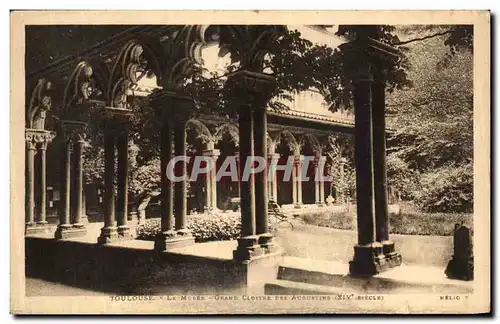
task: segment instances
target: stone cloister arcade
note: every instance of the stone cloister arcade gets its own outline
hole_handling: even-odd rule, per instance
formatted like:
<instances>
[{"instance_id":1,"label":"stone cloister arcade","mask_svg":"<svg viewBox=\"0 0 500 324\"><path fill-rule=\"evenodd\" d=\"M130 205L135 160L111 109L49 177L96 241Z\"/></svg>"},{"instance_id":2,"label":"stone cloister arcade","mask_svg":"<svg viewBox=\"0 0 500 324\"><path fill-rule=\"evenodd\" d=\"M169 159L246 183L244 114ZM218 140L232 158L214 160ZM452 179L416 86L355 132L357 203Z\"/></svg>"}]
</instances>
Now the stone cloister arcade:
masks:
<instances>
[{"instance_id":1,"label":"stone cloister arcade","mask_svg":"<svg viewBox=\"0 0 500 324\"><path fill-rule=\"evenodd\" d=\"M276 170L276 174L268 180L268 197L280 206L287 205L300 208L305 204L311 205L324 206L326 194L324 177L315 181L314 175L321 170L325 171L326 157L321 154L326 148L328 135L337 132L352 133L354 126L346 121L330 120L325 127L318 125L313 114L301 121L309 128L294 128L293 133L288 129L286 124L272 124L273 116L287 116L286 113L270 114L269 130L267 134L268 143L268 163L270 168L273 164L282 166L287 164L289 157L293 157L294 163L294 169L289 180L284 181L284 171ZM187 140L188 147L192 146L193 154L207 156L213 159L216 167L207 175L202 175L196 182L190 182L191 194L196 196L196 201L188 205L188 211L208 212L231 209L230 199L239 198L239 187L238 182L228 176L216 181L216 172L222 165L227 157L235 156L238 161L239 138L238 127L235 123L218 120L208 116L200 116L199 119L191 119L186 122ZM315 158L308 167L309 181L300 181L301 164L305 155ZM187 167L189 175L193 163L192 159Z\"/></svg>"},{"instance_id":2,"label":"stone cloister arcade","mask_svg":"<svg viewBox=\"0 0 500 324\"><path fill-rule=\"evenodd\" d=\"M257 173L246 181L240 181L234 194L240 197L241 217L241 235L233 255L235 261L246 261L279 254L280 250L268 228L268 199L298 207L305 203L321 205L325 203L325 182L300 183L301 156L312 154L315 158L312 168L322 168L326 161L324 154L325 137L334 132L354 133L356 167L358 238L350 268L353 274L371 275L400 264L402 260L388 234L387 187L385 164L385 120L384 83L380 58L397 59L396 50L368 36L372 27L362 28L357 40L341 45L353 55L346 62L357 72L351 76L354 88L355 125L313 116L270 111L266 109L276 81L272 75L264 72L263 63L268 46L282 30L281 26L145 26L131 28L108 41L85 51L81 55L64 59L31 75L27 78L26 142L26 235L46 230L46 146L58 151L60 170L60 205L58 211L59 224L54 234L55 239L65 239L86 234L84 219L83 161L82 153L85 148L85 128L98 126L104 136L104 224L96 243L103 245L132 238L128 221L128 128L133 116L130 99L141 75L152 74L156 77L158 88L148 96L149 105L155 110L160 129L161 189L161 233L156 239L155 250L168 251L172 248L194 244L194 239L186 225L187 213L187 181L171 182L165 172L168 162L175 156L187 156L188 137L193 130L203 155L215 160L235 149L240 171L248 157L259 156L269 161L294 156L294 167L291 183L287 186L273 178L268 181L266 172ZM234 91L237 120L230 122L200 113L185 87L196 65L201 63L201 48L208 43L215 43L240 57L240 69L228 75L226 83ZM218 188L214 171L205 177L204 211L216 209L218 205ZM188 165L179 161L175 166L175 175L186 174ZM220 145L230 141L232 150Z\"/></svg>"}]
</instances>

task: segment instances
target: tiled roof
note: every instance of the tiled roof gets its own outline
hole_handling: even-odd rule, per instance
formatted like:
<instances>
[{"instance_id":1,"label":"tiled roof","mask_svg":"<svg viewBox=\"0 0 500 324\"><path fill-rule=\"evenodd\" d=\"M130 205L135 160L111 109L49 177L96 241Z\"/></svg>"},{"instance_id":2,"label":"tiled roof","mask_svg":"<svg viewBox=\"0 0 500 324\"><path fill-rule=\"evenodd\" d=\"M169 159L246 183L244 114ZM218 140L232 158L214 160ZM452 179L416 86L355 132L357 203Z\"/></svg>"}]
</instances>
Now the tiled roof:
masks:
<instances>
[{"instance_id":1,"label":"tiled roof","mask_svg":"<svg viewBox=\"0 0 500 324\"><path fill-rule=\"evenodd\" d=\"M333 123L341 124L354 125L354 121L346 118L342 118L314 113L310 113L308 112L289 109L290 110L284 110L279 112L275 112L275 114L279 114L283 115L299 117L314 120L318 120L325 121Z\"/></svg>"}]
</instances>

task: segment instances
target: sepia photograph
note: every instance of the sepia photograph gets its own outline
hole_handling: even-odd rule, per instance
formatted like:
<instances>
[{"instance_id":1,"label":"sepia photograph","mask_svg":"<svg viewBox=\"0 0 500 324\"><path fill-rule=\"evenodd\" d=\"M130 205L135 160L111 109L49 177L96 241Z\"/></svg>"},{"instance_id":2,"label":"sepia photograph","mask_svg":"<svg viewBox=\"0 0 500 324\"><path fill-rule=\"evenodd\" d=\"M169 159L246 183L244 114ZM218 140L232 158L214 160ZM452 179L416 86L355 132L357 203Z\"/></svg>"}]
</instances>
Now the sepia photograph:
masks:
<instances>
[{"instance_id":1,"label":"sepia photograph","mask_svg":"<svg viewBox=\"0 0 500 324\"><path fill-rule=\"evenodd\" d=\"M474 314L490 312L490 15L488 11L299 12L161 12L12 11L11 20L11 312L15 314L345 314L375 313L398 314Z\"/></svg>"}]
</instances>

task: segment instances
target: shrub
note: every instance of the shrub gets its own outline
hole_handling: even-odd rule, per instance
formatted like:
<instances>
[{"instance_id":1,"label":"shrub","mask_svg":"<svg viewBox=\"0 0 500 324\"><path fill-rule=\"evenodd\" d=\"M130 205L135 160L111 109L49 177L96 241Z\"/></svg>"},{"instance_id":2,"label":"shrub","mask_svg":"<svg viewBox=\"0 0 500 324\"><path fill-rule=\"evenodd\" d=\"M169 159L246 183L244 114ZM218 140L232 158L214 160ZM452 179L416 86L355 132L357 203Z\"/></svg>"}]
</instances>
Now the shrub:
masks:
<instances>
[{"instance_id":1,"label":"shrub","mask_svg":"<svg viewBox=\"0 0 500 324\"><path fill-rule=\"evenodd\" d=\"M188 228L191 230L196 242L201 242L216 241L236 239L240 235L241 229L241 216L237 213L232 213L224 214L214 214L213 215L207 214L188 217Z\"/></svg>"},{"instance_id":2,"label":"shrub","mask_svg":"<svg viewBox=\"0 0 500 324\"><path fill-rule=\"evenodd\" d=\"M397 191L400 195L403 200L409 200L413 199L414 191L420 186L418 185L419 179L419 173L409 168L407 162L400 158L395 154L389 154L387 157L387 175L388 185Z\"/></svg>"},{"instance_id":3,"label":"shrub","mask_svg":"<svg viewBox=\"0 0 500 324\"><path fill-rule=\"evenodd\" d=\"M136 227L136 238L142 240L144 240L153 241L157 235L161 232L161 223L159 219L148 219L145 224L142 224Z\"/></svg>"},{"instance_id":4,"label":"shrub","mask_svg":"<svg viewBox=\"0 0 500 324\"><path fill-rule=\"evenodd\" d=\"M445 166L431 172L422 175L421 182L421 189L417 192L415 202L423 211L432 212L471 212L473 208L473 176L472 163L465 166Z\"/></svg>"},{"instance_id":5,"label":"shrub","mask_svg":"<svg viewBox=\"0 0 500 324\"><path fill-rule=\"evenodd\" d=\"M238 213L221 213L219 214L188 215L187 220L187 227L191 230L196 242L202 242L228 240L232 240L238 238L241 232L241 215ZM137 227L137 239L144 240L154 240L157 235L161 232L161 221L158 219L150 219L144 224ZM272 217L269 218L270 231L273 230L273 226Z\"/></svg>"}]
</instances>

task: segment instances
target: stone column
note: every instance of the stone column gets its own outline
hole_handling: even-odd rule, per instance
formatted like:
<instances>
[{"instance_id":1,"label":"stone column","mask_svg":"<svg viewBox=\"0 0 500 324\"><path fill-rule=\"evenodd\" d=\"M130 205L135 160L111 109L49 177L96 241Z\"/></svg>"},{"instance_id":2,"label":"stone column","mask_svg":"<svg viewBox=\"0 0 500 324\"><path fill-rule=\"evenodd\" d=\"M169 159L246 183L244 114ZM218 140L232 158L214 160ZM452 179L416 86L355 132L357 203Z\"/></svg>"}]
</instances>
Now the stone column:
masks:
<instances>
[{"instance_id":1,"label":"stone column","mask_svg":"<svg viewBox=\"0 0 500 324\"><path fill-rule=\"evenodd\" d=\"M212 201L211 205L213 210L216 211L218 210L217 203L217 189L216 170L216 166L217 160L220 154L220 150L214 150L212 155L212 159L213 167L210 172L211 178L211 195Z\"/></svg>"},{"instance_id":2,"label":"stone column","mask_svg":"<svg viewBox=\"0 0 500 324\"><path fill-rule=\"evenodd\" d=\"M33 137L27 134L26 137L26 149L27 153L26 164L26 220L26 232L28 233L30 229L35 226L35 218L34 211L35 205L34 190L35 186L34 182L34 162L36 150L36 144Z\"/></svg>"},{"instance_id":3,"label":"stone column","mask_svg":"<svg viewBox=\"0 0 500 324\"><path fill-rule=\"evenodd\" d=\"M48 228L46 218L46 154L47 146L55 136L55 133L41 129L25 129L26 153L26 168L25 172L26 180L26 188L25 192L26 196L26 223L25 234L28 235L39 233L44 233L48 232ZM39 188L39 197L35 197L35 184ZM38 155L35 154L38 147ZM34 160L37 156L37 161ZM36 180L34 175L37 175Z\"/></svg>"},{"instance_id":4,"label":"stone column","mask_svg":"<svg viewBox=\"0 0 500 324\"><path fill-rule=\"evenodd\" d=\"M173 174L167 174L167 167L173 156L173 124L171 119L166 116L162 116L163 120L160 136L160 149L161 171L161 233L155 241L155 250L163 251L169 249L175 241L175 238L177 234L174 229L173 196L174 183L171 181Z\"/></svg>"},{"instance_id":5,"label":"stone column","mask_svg":"<svg viewBox=\"0 0 500 324\"><path fill-rule=\"evenodd\" d=\"M47 225L46 216L46 203L47 205L46 198L47 194L46 192L47 188L46 181L46 158L47 142L43 141L40 145L39 149L40 159L40 182L39 187L40 193L40 197L38 209L37 225L42 226Z\"/></svg>"},{"instance_id":6,"label":"stone column","mask_svg":"<svg viewBox=\"0 0 500 324\"><path fill-rule=\"evenodd\" d=\"M292 203L294 207L297 206L297 167L296 162L294 157L292 173Z\"/></svg>"},{"instance_id":7,"label":"stone column","mask_svg":"<svg viewBox=\"0 0 500 324\"><path fill-rule=\"evenodd\" d=\"M69 237L72 227L70 219L70 197L71 185L70 181L71 173L70 157L71 153L71 139L66 135L62 135L64 136L63 140L61 144L61 159L60 190L61 202L59 212L59 224L55 234L55 239L61 239Z\"/></svg>"},{"instance_id":8,"label":"stone column","mask_svg":"<svg viewBox=\"0 0 500 324\"><path fill-rule=\"evenodd\" d=\"M176 182L174 188L175 192L174 194L175 204L174 208L175 216L175 229L178 235L183 236L189 236L190 232L187 228L187 214L186 179ZM186 120L183 118L178 118L174 127L175 132L174 136L175 146L175 154L177 157L182 156L186 156ZM178 161L175 166L175 173L177 177L185 176L187 171L187 164L183 161Z\"/></svg>"},{"instance_id":9,"label":"stone column","mask_svg":"<svg viewBox=\"0 0 500 324\"><path fill-rule=\"evenodd\" d=\"M104 226L101 230L101 233L97 243L103 244L110 243L118 239L118 235L115 218L115 199L114 184L115 162L115 144L116 140L115 135L112 130L106 130L104 136L105 163L104 170L104 187L105 185L104 194Z\"/></svg>"},{"instance_id":10,"label":"stone column","mask_svg":"<svg viewBox=\"0 0 500 324\"><path fill-rule=\"evenodd\" d=\"M346 193L343 191L339 193L337 192L337 197L338 195L337 201L343 204L347 203L347 201L348 197L346 197ZM344 166L344 162L341 162L340 167L340 177L342 182L344 182L345 172Z\"/></svg>"},{"instance_id":11,"label":"stone column","mask_svg":"<svg viewBox=\"0 0 500 324\"><path fill-rule=\"evenodd\" d=\"M319 203L321 207L325 204L325 194L324 179L323 175L326 162L326 157L324 156L320 156L318 162L318 172L320 172L319 183Z\"/></svg>"},{"instance_id":12,"label":"stone column","mask_svg":"<svg viewBox=\"0 0 500 324\"><path fill-rule=\"evenodd\" d=\"M47 225L46 216L46 154L47 146L55 136L55 133L41 129L26 129L25 133L26 147L27 150L26 159L26 230L25 234L47 233L49 229ZM35 192L35 184L36 180L39 192L38 198L34 196ZM36 151L38 147L38 159L35 163ZM38 175L35 181L35 174Z\"/></svg>"},{"instance_id":13,"label":"stone column","mask_svg":"<svg viewBox=\"0 0 500 324\"><path fill-rule=\"evenodd\" d=\"M394 242L390 241L389 236L389 215L388 208L386 158L386 134L385 111L385 81L381 72L375 73L375 81L373 85L372 97L373 109L372 117L373 131L373 158L374 178L375 200L376 238L382 245L383 252L388 262L391 267L397 266L401 264L401 256L395 252L395 247Z\"/></svg>"},{"instance_id":14,"label":"stone column","mask_svg":"<svg viewBox=\"0 0 500 324\"><path fill-rule=\"evenodd\" d=\"M240 184L242 175L241 173L240 160L240 156L238 152L235 157L236 162L237 166L237 180L238 178L237 194L238 198L241 198L241 186ZM240 205L238 207L238 211L241 211L241 202Z\"/></svg>"},{"instance_id":15,"label":"stone column","mask_svg":"<svg viewBox=\"0 0 500 324\"><path fill-rule=\"evenodd\" d=\"M271 152L273 153L268 153L268 159L271 169L270 174L270 178L268 182L269 184L269 198L272 199L276 204L277 202L277 177L276 166L278 162L280 155L277 153Z\"/></svg>"},{"instance_id":16,"label":"stone column","mask_svg":"<svg viewBox=\"0 0 500 324\"><path fill-rule=\"evenodd\" d=\"M194 108L194 103L190 98L184 97L177 93L165 89L152 95L151 100L151 104L155 109L157 115L162 122L160 138L161 158L161 207L162 213L161 232L155 241L155 250L160 251L168 250L172 248L189 245L194 243L194 239L187 227L186 184L186 179L179 182L174 182L174 176L185 176L187 167L186 163L179 161L173 166L168 167L173 157L174 149L176 157L186 155L186 122L190 113Z\"/></svg>"},{"instance_id":17,"label":"stone column","mask_svg":"<svg viewBox=\"0 0 500 324\"><path fill-rule=\"evenodd\" d=\"M239 168L241 176L240 181L240 190L241 228L241 236L238 240L238 247L233 253L234 259L241 260L248 260L255 256L263 254L258 243L258 237L256 233L255 214L254 177L251 173L248 180L243 178L246 162L248 158L253 158L254 150L253 137L253 115L250 106L242 105L239 110L239 143L240 147L239 156Z\"/></svg>"},{"instance_id":18,"label":"stone column","mask_svg":"<svg viewBox=\"0 0 500 324\"><path fill-rule=\"evenodd\" d=\"M212 209L212 183L211 172L205 174L205 210L206 212L210 212Z\"/></svg>"},{"instance_id":19,"label":"stone column","mask_svg":"<svg viewBox=\"0 0 500 324\"><path fill-rule=\"evenodd\" d=\"M318 168L319 163L319 159L318 157L313 161L314 165L314 173L315 179L314 177L315 185L315 204L319 206L321 206L320 195L320 183L319 166Z\"/></svg>"},{"instance_id":20,"label":"stone column","mask_svg":"<svg viewBox=\"0 0 500 324\"><path fill-rule=\"evenodd\" d=\"M85 177L83 178L82 197L82 223L85 225L89 223L88 218L87 212L86 193L86 184Z\"/></svg>"},{"instance_id":21,"label":"stone column","mask_svg":"<svg viewBox=\"0 0 500 324\"><path fill-rule=\"evenodd\" d=\"M373 193L372 150L372 109L371 92L373 79L371 73L371 64L368 63L366 58L358 64L359 73L353 81L354 89L355 133L355 155L356 177L357 217L358 239L358 243L354 248L354 259L350 263L350 272L354 275L372 275L378 273L384 265L384 261L382 251L382 244L375 242L375 226L374 222Z\"/></svg>"},{"instance_id":22,"label":"stone column","mask_svg":"<svg viewBox=\"0 0 500 324\"><path fill-rule=\"evenodd\" d=\"M267 112L265 106L256 106L253 113L254 117L254 129L255 155L260 157L267 163L263 171L255 174L256 181L255 185L256 207L256 234L259 235L259 244L266 254L276 251L277 246L272 242L273 236L269 231L268 220L268 178L268 170L267 160L268 156L267 143Z\"/></svg>"},{"instance_id":23,"label":"stone column","mask_svg":"<svg viewBox=\"0 0 500 324\"><path fill-rule=\"evenodd\" d=\"M274 77L261 73L242 70L231 75L228 79L227 84L234 87L239 101L239 124L240 168L242 175L248 158L253 158L255 149L255 154L267 160L266 121L265 107L267 106L268 96L274 85L275 81ZM267 194L266 173L256 176L259 188L255 190L255 177L251 174L248 180L242 178L240 182L242 229L241 236L238 240L238 247L233 253L234 260L249 260L257 256L274 251L274 246L271 242L272 236L267 232ZM259 214L256 215L256 201L258 206ZM257 228L256 217L259 217Z\"/></svg>"},{"instance_id":24,"label":"stone column","mask_svg":"<svg viewBox=\"0 0 500 324\"><path fill-rule=\"evenodd\" d=\"M132 237L130 232L130 228L127 223L128 209L128 136L128 131L123 129L117 137L117 152L118 154L117 167L117 226L118 236L123 239L131 239Z\"/></svg>"},{"instance_id":25,"label":"stone column","mask_svg":"<svg viewBox=\"0 0 500 324\"><path fill-rule=\"evenodd\" d=\"M206 174L206 204L205 209L212 212L218 210L217 205L217 193L216 170L216 166L217 160L220 154L219 150L213 148L213 142L207 145L207 149L203 151L203 155L209 158L210 162L212 166L211 170Z\"/></svg>"},{"instance_id":26,"label":"stone column","mask_svg":"<svg viewBox=\"0 0 500 324\"><path fill-rule=\"evenodd\" d=\"M320 180L319 186L319 190L320 206L323 206L325 203L325 191L324 180Z\"/></svg>"},{"instance_id":27,"label":"stone column","mask_svg":"<svg viewBox=\"0 0 500 324\"><path fill-rule=\"evenodd\" d=\"M255 152L255 156L261 157L266 163L264 170L255 174L255 194L256 200L255 204L256 214L256 234L263 234L268 232L268 198L267 177L268 173L267 158L267 124L266 107L255 107L253 112L254 120L254 130Z\"/></svg>"},{"instance_id":28,"label":"stone column","mask_svg":"<svg viewBox=\"0 0 500 324\"><path fill-rule=\"evenodd\" d=\"M296 181L296 191L295 208L301 208L303 204L302 199L302 155L296 155L295 158L294 163L296 175L295 179Z\"/></svg>"},{"instance_id":29,"label":"stone column","mask_svg":"<svg viewBox=\"0 0 500 324\"><path fill-rule=\"evenodd\" d=\"M74 179L74 186L73 190L75 191L74 197L75 199L73 211L74 214L72 218L73 220L73 227L80 229L84 229L84 225L82 222L83 200L83 156L82 156L84 144L84 140L78 136L78 137L73 139L74 141L73 161Z\"/></svg>"},{"instance_id":30,"label":"stone column","mask_svg":"<svg viewBox=\"0 0 500 324\"><path fill-rule=\"evenodd\" d=\"M385 64L398 61L399 55L398 50L376 39L379 34L379 26L369 25L365 26L356 26L356 40L340 45L340 49L344 52L344 66L354 86L355 132L356 183L358 236L358 243L354 248L354 257L350 264L350 271L352 275L370 276L390 268L392 261L384 256L382 244L376 241L377 235L383 239L387 228L384 216L376 222L375 215L374 198L378 197L383 206L384 194L378 193L374 195L374 177L373 168L375 163L377 182L382 182L376 186L384 189L383 179L384 175L382 165L386 164L379 158L385 154L380 146L385 139L381 136L383 132L385 138L385 125L380 124L385 113L382 109L384 87L378 73L383 70ZM375 72L376 83L372 89ZM372 152L377 155L375 162L373 158ZM376 223L381 225L377 232ZM372 102L376 111L372 112ZM377 134L374 139L374 127ZM372 151L375 145L376 152ZM380 210L387 207L381 206Z\"/></svg>"}]
</instances>

